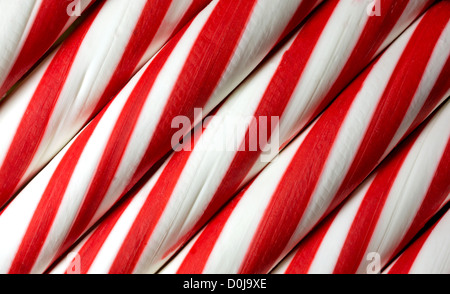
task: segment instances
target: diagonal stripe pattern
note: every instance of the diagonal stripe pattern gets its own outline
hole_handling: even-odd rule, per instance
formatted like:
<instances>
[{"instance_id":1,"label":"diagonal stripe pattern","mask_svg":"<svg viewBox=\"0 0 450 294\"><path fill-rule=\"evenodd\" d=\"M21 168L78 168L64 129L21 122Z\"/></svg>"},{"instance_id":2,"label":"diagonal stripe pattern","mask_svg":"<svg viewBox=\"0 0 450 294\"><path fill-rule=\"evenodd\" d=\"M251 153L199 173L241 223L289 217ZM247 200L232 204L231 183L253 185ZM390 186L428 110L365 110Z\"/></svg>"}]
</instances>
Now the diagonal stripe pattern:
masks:
<instances>
[{"instance_id":1,"label":"diagonal stripe pattern","mask_svg":"<svg viewBox=\"0 0 450 294\"><path fill-rule=\"evenodd\" d=\"M293 0L278 2L259 0L234 2L220 0L212 2L160 50L130 81L122 90L80 134L27 185L0 215L0 231L9 241L0 255L1 272L42 272L61 254L70 246L143 176L171 147L171 135L175 132L171 127L172 118L182 114L198 122L202 117L194 117L194 107L203 107L208 112L217 106L261 61L285 34L288 27L301 22L320 1ZM11 231L8 224L18 217L16 209L20 210L21 226L18 222L15 230ZM33 229L34 225L41 228L38 233Z\"/></svg>"},{"instance_id":2,"label":"diagonal stripe pattern","mask_svg":"<svg viewBox=\"0 0 450 294\"><path fill-rule=\"evenodd\" d=\"M402 139L411 132L411 127L422 123L421 118L427 116L448 97L450 86L448 77L443 84L439 82L443 76L447 76L450 51L447 45L450 31L448 2L431 9L417 21L378 59L359 76L314 123L284 150L230 205L236 205L231 214L226 207L223 213L230 215L224 222L220 214L205 226L194 243L188 246L189 250L184 250L162 271L172 273L267 273L326 215L341 203L371 172Z\"/></svg>"},{"instance_id":3,"label":"diagonal stripe pattern","mask_svg":"<svg viewBox=\"0 0 450 294\"><path fill-rule=\"evenodd\" d=\"M250 151L248 147L252 144L251 131L266 130L270 134L277 131L256 124L252 126L248 119L262 117L280 117L278 136L281 145L285 145L319 112L329 103L332 98L416 17L429 5L424 2L382 1L382 16L371 17L366 14L367 2L327 1L290 40L269 59L264 62L225 102L211 120L192 150L176 152L159 171L141 190L132 201L122 205L120 209L124 214L119 219L116 213L111 219L107 218L79 249L83 266L87 272L115 272L119 268L126 268L131 265L141 272L153 272L191 236L242 186L264 167L279 151L277 146L273 155L263 153L260 147ZM235 142L242 147L230 150L224 147L229 142ZM57 270L64 271L62 264Z\"/></svg>"}]
</instances>

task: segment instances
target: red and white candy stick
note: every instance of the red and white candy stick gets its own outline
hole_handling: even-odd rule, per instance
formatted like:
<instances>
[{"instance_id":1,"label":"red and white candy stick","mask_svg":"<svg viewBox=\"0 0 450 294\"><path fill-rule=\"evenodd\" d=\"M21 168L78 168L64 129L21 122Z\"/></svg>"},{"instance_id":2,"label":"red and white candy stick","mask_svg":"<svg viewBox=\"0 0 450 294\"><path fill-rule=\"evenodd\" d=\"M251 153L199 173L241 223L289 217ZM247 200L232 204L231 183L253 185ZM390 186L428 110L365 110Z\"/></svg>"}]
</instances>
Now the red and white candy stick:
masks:
<instances>
[{"instance_id":1,"label":"red and white candy stick","mask_svg":"<svg viewBox=\"0 0 450 294\"><path fill-rule=\"evenodd\" d=\"M387 269L382 272L385 274L450 274L450 209L445 214L433 227L429 229L408 247Z\"/></svg>"},{"instance_id":2,"label":"red and white candy stick","mask_svg":"<svg viewBox=\"0 0 450 294\"><path fill-rule=\"evenodd\" d=\"M360 71L369 63L371 59L405 28L428 4L424 2L396 1L382 1L381 16L370 16L366 13L368 1L343 1L331 0L323 4L292 39L254 72L225 102L209 122L204 132L194 145L192 151L184 150L175 153L152 179L139 192L131 202L122 203L117 214L109 217L93 232L79 249L82 272L102 273L109 272L154 272L192 235L244 184L265 166L279 151L275 143L271 154L261 153L263 143L251 151L249 146L259 129L268 131L269 137L274 130L258 124L254 129L249 125L251 118L266 117L269 124L271 117L280 117L279 143L284 146L317 113ZM53 271L64 272L68 267L66 262ZM227 148L227 143L239 145Z\"/></svg>"},{"instance_id":3,"label":"red and white candy stick","mask_svg":"<svg viewBox=\"0 0 450 294\"><path fill-rule=\"evenodd\" d=\"M233 200L163 269L164 273L267 273L326 215L346 198L396 145L431 113L450 93L449 71L450 67L450 48L448 44L450 37L450 5L432 9L414 24L393 43L381 57L361 74L302 135L294 141L243 191Z\"/></svg>"},{"instance_id":4,"label":"red and white candy stick","mask_svg":"<svg viewBox=\"0 0 450 294\"><path fill-rule=\"evenodd\" d=\"M0 0L0 99L4 96L9 89L35 64L87 7L97 0L73 0L69 1L51 0L22 0L18 1Z\"/></svg>"},{"instance_id":5,"label":"red and white candy stick","mask_svg":"<svg viewBox=\"0 0 450 294\"><path fill-rule=\"evenodd\" d=\"M0 191L0 208L7 201L58 152L62 149L99 110L103 108L112 97L117 94L128 81L164 44L173 34L181 28L208 4L211 0L144 0L128 1L114 0L112 1L100 1L88 17L57 50L42 62L39 66L12 95L0 104Z\"/></svg>"},{"instance_id":6,"label":"red and white candy stick","mask_svg":"<svg viewBox=\"0 0 450 294\"><path fill-rule=\"evenodd\" d=\"M435 214L450 200L450 164L450 125L448 121L450 114L450 100L433 116L424 129L419 129L389 155L370 177L365 180L344 204L311 232L298 246L272 273L304 274L309 273L331 274L378 273L400 252Z\"/></svg>"},{"instance_id":7,"label":"red and white candy stick","mask_svg":"<svg viewBox=\"0 0 450 294\"><path fill-rule=\"evenodd\" d=\"M195 121L201 121L201 115L194 117L194 107L205 108L205 114L219 104L261 61L276 44L305 18L319 1L304 1L300 0L278 1L255 0L239 1L218 0L211 3L187 26L167 43L161 51L137 73L127 85L99 115L25 187L0 215L0 235L9 241L0 245L0 272L20 273L45 271L49 264L69 247L119 199L162 157L171 149L171 136L177 131L171 127L172 118L179 116L184 116ZM13 231L10 223L15 223Z\"/></svg>"}]
</instances>

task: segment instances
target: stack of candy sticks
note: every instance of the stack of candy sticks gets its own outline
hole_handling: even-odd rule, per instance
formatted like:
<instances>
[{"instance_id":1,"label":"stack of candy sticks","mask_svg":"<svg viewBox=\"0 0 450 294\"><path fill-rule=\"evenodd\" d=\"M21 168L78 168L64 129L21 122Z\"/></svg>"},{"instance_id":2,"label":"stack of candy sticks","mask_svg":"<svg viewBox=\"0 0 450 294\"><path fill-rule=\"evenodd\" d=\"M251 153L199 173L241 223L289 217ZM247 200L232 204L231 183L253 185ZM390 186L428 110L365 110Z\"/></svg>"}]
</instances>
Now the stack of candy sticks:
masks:
<instances>
[{"instance_id":1,"label":"stack of candy sticks","mask_svg":"<svg viewBox=\"0 0 450 294\"><path fill-rule=\"evenodd\" d=\"M201 133L193 133L195 138L171 156L160 170L137 194L132 201L124 203L118 208L119 212L108 218L84 241L77 251L81 258L82 272L111 273L154 272L228 200L244 184L263 168L280 151L276 143L269 153L262 152L264 142L256 142L255 149L250 150L256 132L267 131L267 137L276 132L279 144L283 146L319 112L329 103L331 99L393 39L418 15L427 7L427 3L400 1L392 10L392 1L384 1L380 16L370 16L366 14L367 3L347 1L327 1L290 40L269 59L264 62L225 102L210 120L205 121L206 129ZM252 127L251 118L266 117L269 122L271 117L280 117L278 131L257 122ZM64 266L58 266L59 271L65 270Z\"/></svg>"},{"instance_id":2,"label":"stack of candy sticks","mask_svg":"<svg viewBox=\"0 0 450 294\"><path fill-rule=\"evenodd\" d=\"M265 56L307 16L320 1L289 0L280 2L262 0L240 1L217 0L212 2L175 36L138 72L109 104L40 172L31 181L0 214L0 234L10 241L0 244L0 272L17 273L42 272L104 214L110 209L113 204L129 191L150 168L171 149L171 137L176 132L171 126L172 119L182 115L196 122L201 121L202 115L194 115L194 108L203 108L205 115L219 104L262 60ZM15 222L14 229L9 225Z\"/></svg>"},{"instance_id":3,"label":"stack of candy sticks","mask_svg":"<svg viewBox=\"0 0 450 294\"><path fill-rule=\"evenodd\" d=\"M359 185L399 142L409 134L433 112L450 94L449 70L450 6L446 3L430 10L404 33L336 99L314 123L294 141L247 187L204 227L164 269L162 273L267 273L292 250L299 241L322 219L333 210Z\"/></svg>"}]
</instances>

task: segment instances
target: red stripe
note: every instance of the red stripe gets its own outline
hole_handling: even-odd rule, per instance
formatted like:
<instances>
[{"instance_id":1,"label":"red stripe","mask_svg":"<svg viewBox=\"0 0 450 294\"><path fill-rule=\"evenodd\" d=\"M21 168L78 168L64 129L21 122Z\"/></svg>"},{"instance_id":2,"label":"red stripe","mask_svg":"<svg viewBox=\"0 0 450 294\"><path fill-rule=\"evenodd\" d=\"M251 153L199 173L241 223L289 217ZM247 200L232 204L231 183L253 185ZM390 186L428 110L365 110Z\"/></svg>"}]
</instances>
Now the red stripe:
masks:
<instances>
[{"instance_id":1,"label":"red stripe","mask_svg":"<svg viewBox=\"0 0 450 294\"><path fill-rule=\"evenodd\" d=\"M394 252L393 256L399 253L417 233L437 212L445 204L444 202L450 193L450 141L448 141L445 151L435 172L434 176L420 207L407 231L399 245Z\"/></svg>"},{"instance_id":2,"label":"red stripe","mask_svg":"<svg viewBox=\"0 0 450 294\"><path fill-rule=\"evenodd\" d=\"M356 272L363 258L385 205L387 199L404 162L417 139L419 132L410 138L407 143L394 151L386 161L377 169L377 173L362 201L358 211L347 234L347 236L334 269L334 274L352 274Z\"/></svg>"},{"instance_id":3,"label":"red stripe","mask_svg":"<svg viewBox=\"0 0 450 294\"><path fill-rule=\"evenodd\" d=\"M437 226L438 222L429 229L416 241L409 247L407 249L396 261L392 267L387 274L408 274L410 271L419 253L422 249L428 238L433 231L436 226Z\"/></svg>"},{"instance_id":4,"label":"red stripe","mask_svg":"<svg viewBox=\"0 0 450 294\"><path fill-rule=\"evenodd\" d=\"M332 214L328 216L325 220L308 235L301 241L296 250L295 255L285 272L285 274L307 274L310 268L319 248L335 219L340 209L336 209Z\"/></svg>"},{"instance_id":5,"label":"red stripe","mask_svg":"<svg viewBox=\"0 0 450 294\"><path fill-rule=\"evenodd\" d=\"M298 225L313 193L340 128L345 119L355 97L360 90L369 71L359 77L359 78L323 115L315 124L302 143L285 172L264 213L263 217L255 234L239 273L243 274L254 273L265 273L269 271L274 263L279 257Z\"/></svg>"},{"instance_id":6,"label":"red stripe","mask_svg":"<svg viewBox=\"0 0 450 294\"><path fill-rule=\"evenodd\" d=\"M389 35L391 34L393 29L404 12L410 1L408 0L384 0L379 2L381 14L369 17L351 54L338 77L325 97L316 109L312 117L319 115L322 111L355 76L373 59L375 54Z\"/></svg>"},{"instance_id":7,"label":"red stripe","mask_svg":"<svg viewBox=\"0 0 450 294\"><path fill-rule=\"evenodd\" d=\"M245 193L245 191L243 191L230 202L205 228L201 233L199 237L189 251L179 268L176 274L201 274L218 239L219 238L224 227L235 208Z\"/></svg>"},{"instance_id":8,"label":"red stripe","mask_svg":"<svg viewBox=\"0 0 450 294\"><path fill-rule=\"evenodd\" d=\"M353 191L356 187L372 170L376 166L389 145L393 139L407 112L415 95L433 51L447 23L450 16L447 10L437 9L427 13L417 27L398 62L396 67L382 96L361 144L358 151L348 172L330 207L332 209Z\"/></svg>"},{"instance_id":9,"label":"red stripe","mask_svg":"<svg viewBox=\"0 0 450 294\"><path fill-rule=\"evenodd\" d=\"M172 4L172 1L164 0L152 0L147 1L143 9L127 45L121 59L116 68L109 82L97 104L93 113L97 113L126 83L132 76L139 62L153 40L160 27L169 8Z\"/></svg>"},{"instance_id":10,"label":"red stripe","mask_svg":"<svg viewBox=\"0 0 450 294\"><path fill-rule=\"evenodd\" d=\"M337 4L337 1L330 1L306 24L289 49L284 55L254 114L255 118L272 116L281 117L294 92L313 51L321 34L333 12ZM192 231L192 233L196 232L205 223L221 208L237 190L261 154L261 149L259 145L256 151L250 151L250 140L252 137L250 133L252 126L250 126L242 143L245 148L239 148L246 151L237 152L225 175L206 210ZM267 136L269 139L275 126L271 126L272 128L267 128ZM265 128L257 123L256 129Z\"/></svg>"},{"instance_id":11,"label":"red stripe","mask_svg":"<svg viewBox=\"0 0 450 294\"><path fill-rule=\"evenodd\" d=\"M102 6L98 6L95 12L78 28L58 51L49 65L34 93L20 123L6 155L3 163L0 168L0 207L5 204L15 191L17 187L32 161L35 154L44 135L55 106L57 102L80 46L85 35L88 31L97 14Z\"/></svg>"},{"instance_id":12,"label":"red stripe","mask_svg":"<svg viewBox=\"0 0 450 294\"><path fill-rule=\"evenodd\" d=\"M123 108L110 136L107 144L84 199L81 207L73 224L71 229L66 238L60 251L61 254L67 247L74 243L80 235L84 232L94 216L104 197L107 192L117 170L139 117L148 95L159 73L181 37L181 33L163 48L164 49L155 57L138 82Z\"/></svg>"},{"instance_id":13,"label":"red stripe","mask_svg":"<svg viewBox=\"0 0 450 294\"><path fill-rule=\"evenodd\" d=\"M39 59L51 46L56 40L69 20L69 16L66 11L68 4L66 1L60 1L44 0L41 5L31 28L26 38L26 40L12 68L9 73L7 78L0 89L0 97L14 85Z\"/></svg>"},{"instance_id":14,"label":"red stripe","mask_svg":"<svg viewBox=\"0 0 450 294\"><path fill-rule=\"evenodd\" d=\"M32 218L18 250L16 254L9 272L11 274L21 274L30 273L42 249L57 214L64 195L78 161L83 151L86 144L93 132L97 124L104 112L101 112L86 128L73 143L58 165L44 192Z\"/></svg>"}]
</instances>

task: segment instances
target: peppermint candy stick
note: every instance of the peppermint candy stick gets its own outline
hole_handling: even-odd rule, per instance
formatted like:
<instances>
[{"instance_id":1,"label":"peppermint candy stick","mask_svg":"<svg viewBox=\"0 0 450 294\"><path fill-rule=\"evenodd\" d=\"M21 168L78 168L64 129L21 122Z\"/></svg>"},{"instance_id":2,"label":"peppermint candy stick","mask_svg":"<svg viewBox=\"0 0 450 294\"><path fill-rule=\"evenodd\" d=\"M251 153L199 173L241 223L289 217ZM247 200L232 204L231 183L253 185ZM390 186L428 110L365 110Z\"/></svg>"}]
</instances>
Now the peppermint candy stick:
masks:
<instances>
[{"instance_id":1,"label":"peppermint candy stick","mask_svg":"<svg viewBox=\"0 0 450 294\"><path fill-rule=\"evenodd\" d=\"M237 1L219 0L211 3L187 26L167 43L161 51L135 75L127 85L115 98L60 155L53 160L21 191L0 216L0 234L10 241L1 244L0 263L0 272L19 273L44 271L50 263L67 249L145 174L171 147L171 135L176 132L171 126L172 119L178 115L199 121L202 117L194 117L194 107L203 107L210 111L227 96L258 64L272 48L310 12L319 1L271 1L261 0ZM16 223L12 231L10 225ZM15 219L20 215L20 221Z\"/></svg>"},{"instance_id":2,"label":"peppermint candy stick","mask_svg":"<svg viewBox=\"0 0 450 294\"><path fill-rule=\"evenodd\" d=\"M34 65L64 32L91 3L95 2L95 0L74 0L70 1L50 0L24 0L18 1L0 0L0 98L2 98L11 87Z\"/></svg>"},{"instance_id":3,"label":"peppermint candy stick","mask_svg":"<svg viewBox=\"0 0 450 294\"><path fill-rule=\"evenodd\" d=\"M378 60L362 73L301 136L294 141L267 167L260 174L246 190L242 192L219 213L162 271L166 273L267 273L325 216L339 204L358 186L398 143L429 115L450 93L449 69L450 9L439 8L426 14L397 39Z\"/></svg>"},{"instance_id":4,"label":"peppermint candy stick","mask_svg":"<svg viewBox=\"0 0 450 294\"><path fill-rule=\"evenodd\" d=\"M427 6L425 2L397 1L382 1L381 16L370 16L366 13L368 1L335 1L325 2L296 35L272 57L266 61L230 96L212 118L198 142L190 140L194 145L193 149L176 152L160 170L160 175L153 178L137 195L128 208L120 207L127 210L118 220L114 217L105 220L89 239L80 252L82 272L102 273L109 272L154 272L192 235L244 184L258 172L278 153L280 147L275 144L268 154L261 152L265 142L254 142L259 131L267 131L268 137L277 130L267 127L272 117L281 116L278 135L280 145L284 145L319 111L364 67L369 63L370 59L401 31ZM260 117L268 118L267 124L251 121ZM58 266L58 272L64 272L68 266Z\"/></svg>"},{"instance_id":5,"label":"peppermint candy stick","mask_svg":"<svg viewBox=\"0 0 450 294\"><path fill-rule=\"evenodd\" d=\"M139 0L131 1L113 0L99 2L97 7L67 40L35 70L17 90L0 105L0 192L0 207L33 176L99 111L156 52L176 32L208 4L211 0L149 0Z\"/></svg>"},{"instance_id":6,"label":"peppermint candy stick","mask_svg":"<svg viewBox=\"0 0 450 294\"><path fill-rule=\"evenodd\" d=\"M450 102L447 102L426 126L424 130L418 130L389 155L369 178L364 181L340 209L336 211L310 233L299 245L273 272L293 274L316 273L328 274L379 273L419 231L450 199L450 165L450 125L447 120L450 115Z\"/></svg>"},{"instance_id":7,"label":"peppermint candy stick","mask_svg":"<svg viewBox=\"0 0 450 294\"><path fill-rule=\"evenodd\" d=\"M429 229L402 253L383 273L388 274L450 274L450 236L448 232L450 231L450 211L447 210L445 214L433 227Z\"/></svg>"}]
</instances>

